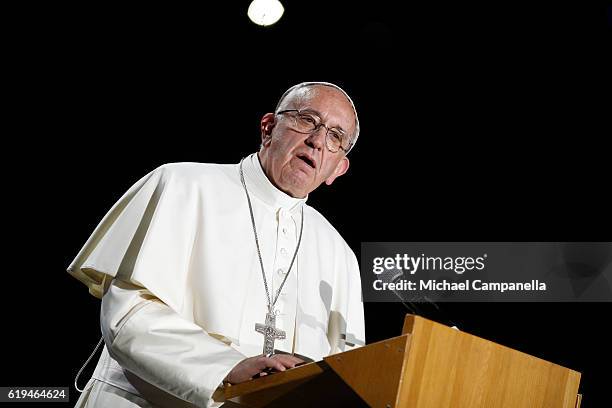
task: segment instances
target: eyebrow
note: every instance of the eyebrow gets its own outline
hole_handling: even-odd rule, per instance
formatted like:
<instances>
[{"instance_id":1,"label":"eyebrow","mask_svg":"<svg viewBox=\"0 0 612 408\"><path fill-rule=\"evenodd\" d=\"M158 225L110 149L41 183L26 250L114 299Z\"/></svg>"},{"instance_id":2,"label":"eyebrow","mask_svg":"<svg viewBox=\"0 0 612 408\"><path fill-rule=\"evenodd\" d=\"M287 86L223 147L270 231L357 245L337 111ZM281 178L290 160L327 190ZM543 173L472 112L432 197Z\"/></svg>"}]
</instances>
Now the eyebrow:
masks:
<instances>
[{"instance_id":1,"label":"eyebrow","mask_svg":"<svg viewBox=\"0 0 612 408\"><path fill-rule=\"evenodd\" d=\"M300 109L300 111L304 112L311 113L315 114L319 119L320 121L322 115L317 111L313 109L307 108L303 109ZM338 125L331 128L331 129L338 130L344 134L347 134L347 132L343 127Z\"/></svg>"}]
</instances>

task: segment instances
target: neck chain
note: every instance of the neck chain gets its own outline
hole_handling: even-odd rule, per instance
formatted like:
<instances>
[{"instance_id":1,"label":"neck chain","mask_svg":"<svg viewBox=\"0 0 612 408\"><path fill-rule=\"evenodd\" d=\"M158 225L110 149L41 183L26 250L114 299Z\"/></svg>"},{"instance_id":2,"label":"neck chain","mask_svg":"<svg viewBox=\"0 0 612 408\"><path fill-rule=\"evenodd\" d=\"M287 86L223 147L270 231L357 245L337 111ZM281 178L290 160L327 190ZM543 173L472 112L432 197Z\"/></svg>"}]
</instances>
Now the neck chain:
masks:
<instances>
[{"instance_id":1,"label":"neck chain","mask_svg":"<svg viewBox=\"0 0 612 408\"><path fill-rule=\"evenodd\" d=\"M304 219L303 212L303 206L301 209L301 220L300 231L297 245L288 270L282 282L275 295L273 300L271 300L262 258L260 248L256 227L250 196L247 188L244 176L242 163L244 159L240 162L240 173L241 181L245 191L249 208L255 240L259 260L268 302L268 307L269 311L272 311L274 306L290 272L297 256L301 241L303 229L303 223Z\"/></svg>"},{"instance_id":2,"label":"neck chain","mask_svg":"<svg viewBox=\"0 0 612 408\"><path fill-rule=\"evenodd\" d=\"M240 163L240 178L246 194L254 234L257 251L267 297L267 303L268 311L266 315L266 319L264 324L257 323L255 329L258 332L264 335L264 341L263 354L269 357L274 354L274 339L285 339L285 332L275 327L275 323L276 315L274 310L274 306L287 279L294 263L300 246L302 236L304 219L303 205L301 209L301 223L299 236L296 248L288 270L273 299L271 298L267 283L256 227L250 196L247 188L243 172L243 164L244 158Z\"/></svg>"}]
</instances>

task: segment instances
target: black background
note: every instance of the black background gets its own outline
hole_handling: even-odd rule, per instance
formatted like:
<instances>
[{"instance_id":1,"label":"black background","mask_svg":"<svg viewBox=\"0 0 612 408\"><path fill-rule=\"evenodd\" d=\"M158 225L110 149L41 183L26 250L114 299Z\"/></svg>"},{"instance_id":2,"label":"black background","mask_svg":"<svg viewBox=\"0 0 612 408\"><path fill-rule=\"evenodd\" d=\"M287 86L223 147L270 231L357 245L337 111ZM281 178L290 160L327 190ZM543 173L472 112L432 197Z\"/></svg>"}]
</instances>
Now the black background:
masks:
<instances>
[{"instance_id":1,"label":"black background","mask_svg":"<svg viewBox=\"0 0 612 408\"><path fill-rule=\"evenodd\" d=\"M358 255L362 241L610 241L610 57L611 10L606 3L512 2L432 2L409 4L402 2L292 2L285 5L285 15L277 25L263 29L246 18L247 0L225 5L191 7L119 4L30 6L2 13L5 30L5 123L3 159L5 245L2 308L2 386L71 386L75 374L99 338L99 302L64 271L107 210L136 180L162 163L184 161L235 163L259 146L258 119L273 109L280 94L294 83L310 80L332 81L344 87L355 100L361 118L361 138L350 156L350 173L310 195L309 202L328 218ZM611 303L441 304L442 309L466 331L582 372L583 407L597 407L609 404L610 324ZM405 310L401 304L365 304L368 343L400 334ZM80 382L88 380L93 364ZM72 388L72 407L78 395Z\"/></svg>"}]
</instances>

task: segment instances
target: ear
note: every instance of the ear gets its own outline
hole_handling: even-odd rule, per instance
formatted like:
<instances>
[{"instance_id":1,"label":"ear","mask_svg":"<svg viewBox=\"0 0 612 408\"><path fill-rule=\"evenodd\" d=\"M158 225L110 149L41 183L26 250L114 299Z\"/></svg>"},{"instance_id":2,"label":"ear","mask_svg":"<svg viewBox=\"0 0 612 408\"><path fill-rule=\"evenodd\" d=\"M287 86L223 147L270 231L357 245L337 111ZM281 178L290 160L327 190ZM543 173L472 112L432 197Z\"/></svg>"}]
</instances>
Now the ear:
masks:
<instances>
[{"instance_id":1,"label":"ear","mask_svg":"<svg viewBox=\"0 0 612 408\"><path fill-rule=\"evenodd\" d=\"M263 146L266 146L270 144L271 138L272 129L274 128L275 124L275 117L274 113L266 113L262 118L260 124L261 137Z\"/></svg>"},{"instance_id":2,"label":"ear","mask_svg":"<svg viewBox=\"0 0 612 408\"><path fill-rule=\"evenodd\" d=\"M345 156L340 160L331 176L326 179L325 182L326 185L331 185L334 181L334 180L347 172L349 167L349 159Z\"/></svg>"}]
</instances>

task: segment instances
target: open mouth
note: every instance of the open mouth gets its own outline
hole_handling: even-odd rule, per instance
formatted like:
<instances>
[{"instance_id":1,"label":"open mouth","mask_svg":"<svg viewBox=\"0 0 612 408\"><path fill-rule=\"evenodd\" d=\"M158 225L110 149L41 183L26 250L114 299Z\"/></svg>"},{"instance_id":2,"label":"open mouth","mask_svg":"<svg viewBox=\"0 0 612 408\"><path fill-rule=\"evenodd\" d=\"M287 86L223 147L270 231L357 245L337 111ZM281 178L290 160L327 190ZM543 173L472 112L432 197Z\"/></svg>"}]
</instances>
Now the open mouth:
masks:
<instances>
[{"instance_id":1,"label":"open mouth","mask_svg":"<svg viewBox=\"0 0 612 408\"><path fill-rule=\"evenodd\" d=\"M301 153L303 154L298 154L297 157L303 161L312 168L314 169L316 168L316 164L314 160L309 156L305 154Z\"/></svg>"}]
</instances>

